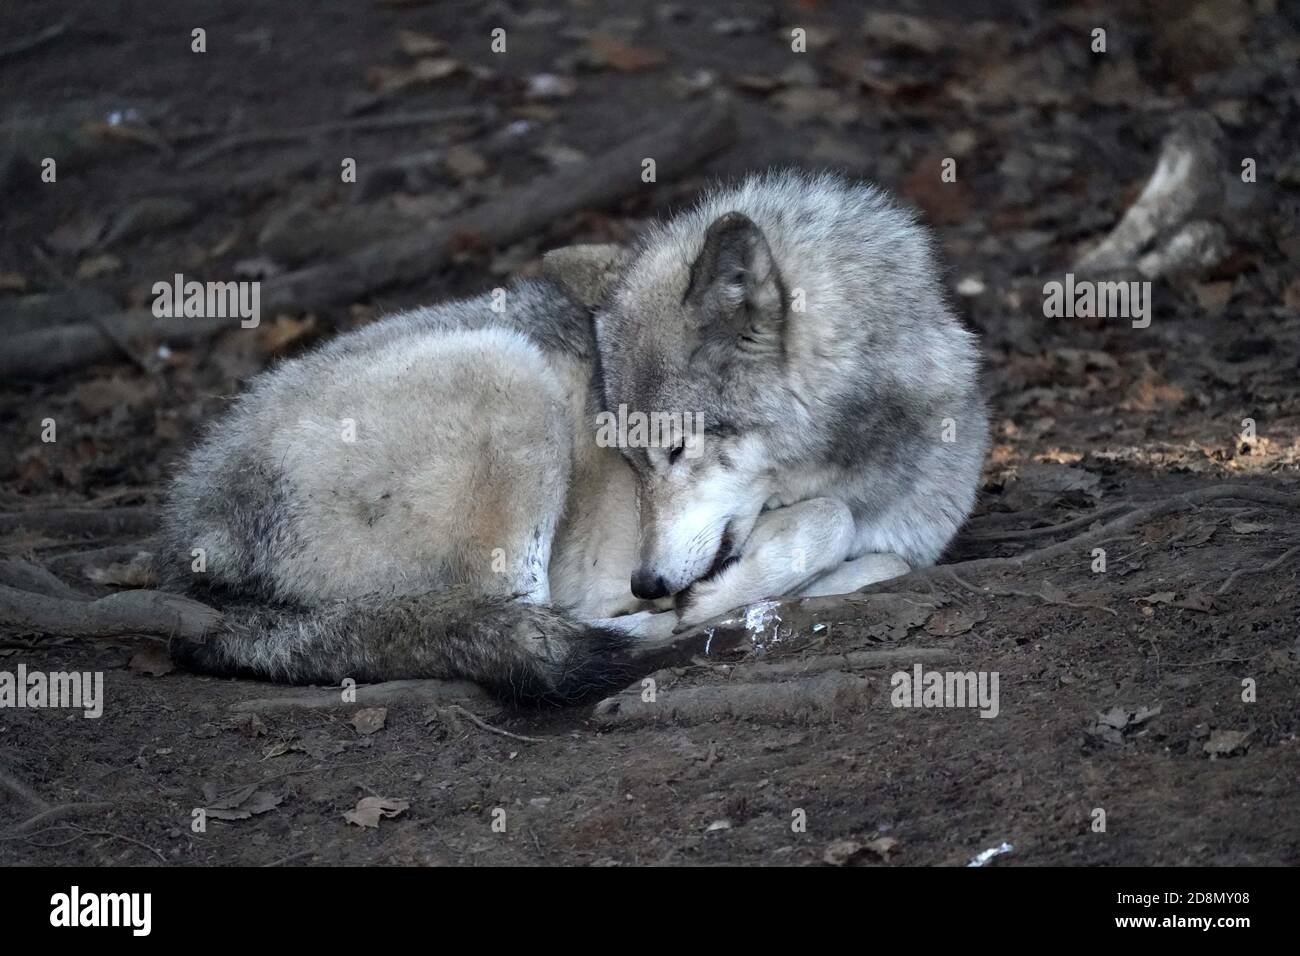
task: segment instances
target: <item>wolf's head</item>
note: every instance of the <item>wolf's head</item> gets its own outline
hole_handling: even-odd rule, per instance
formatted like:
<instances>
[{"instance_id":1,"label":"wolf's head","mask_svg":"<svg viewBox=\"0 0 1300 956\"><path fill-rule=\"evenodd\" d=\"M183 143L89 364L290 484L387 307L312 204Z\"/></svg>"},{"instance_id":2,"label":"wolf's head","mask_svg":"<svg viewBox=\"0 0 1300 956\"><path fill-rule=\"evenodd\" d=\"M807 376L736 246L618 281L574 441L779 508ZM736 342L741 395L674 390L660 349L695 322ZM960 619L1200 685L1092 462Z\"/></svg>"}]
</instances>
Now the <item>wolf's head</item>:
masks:
<instances>
[{"instance_id":1,"label":"wolf's head","mask_svg":"<svg viewBox=\"0 0 1300 956\"><path fill-rule=\"evenodd\" d=\"M640 480L639 568L632 577L632 593L646 599L674 594L719 568L743 545L771 492L767 479L780 430L791 425L782 364L789 295L766 235L747 215L732 211L716 217L700 235L679 240L669 232L648 242L596 319L607 408L629 422L618 443Z\"/></svg>"}]
</instances>

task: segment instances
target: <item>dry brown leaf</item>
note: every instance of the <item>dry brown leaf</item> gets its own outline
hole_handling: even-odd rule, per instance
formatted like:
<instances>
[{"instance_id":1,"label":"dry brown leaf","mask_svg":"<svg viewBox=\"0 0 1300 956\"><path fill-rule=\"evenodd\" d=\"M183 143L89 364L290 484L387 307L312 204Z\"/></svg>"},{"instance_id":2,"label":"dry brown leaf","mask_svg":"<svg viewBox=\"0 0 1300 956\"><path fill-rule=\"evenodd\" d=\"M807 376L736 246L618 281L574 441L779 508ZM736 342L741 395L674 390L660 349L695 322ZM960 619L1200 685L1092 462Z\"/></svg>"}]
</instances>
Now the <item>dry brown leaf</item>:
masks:
<instances>
[{"instance_id":1,"label":"dry brown leaf","mask_svg":"<svg viewBox=\"0 0 1300 956\"><path fill-rule=\"evenodd\" d=\"M1212 614L1218 612L1213 596L1200 592L1190 592L1183 600L1171 602L1171 606Z\"/></svg>"},{"instance_id":2,"label":"dry brown leaf","mask_svg":"<svg viewBox=\"0 0 1300 956\"><path fill-rule=\"evenodd\" d=\"M958 608L946 608L934 613L924 627L926 632L936 636L955 636L969 632L976 624L985 619L986 613L981 610L970 610Z\"/></svg>"},{"instance_id":3,"label":"dry brown leaf","mask_svg":"<svg viewBox=\"0 0 1300 956\"><path fill-rule=\"evenodd\" d=\"M344 812L346 822L365 828L378 828L380 819L396 817L407 810L410 805L409 801L392 798L370 796L360 800L355 809Z\"/></svg>"},{"instance_id":4,"label":"dry brown leaf","mask_svg":"<svg viewBox=\"0 0 1300 956\"><path fill-rule=\"evenodd\" d=\"M103 233L106 221L102 218L85 218L59 225L46 236L44 244L57 252L71 254L78 254L91 248Z\"/></svg>"},{"instance_id":5,"label":"dry brown leaf","mask_svg":"<svg viewBox=\"0 0 1300 956\"><path fill-rule=\"evenodd\" d=\"M382 93L398 92L416 86L432 84L452 76L461 71L463 67L460 61L450 58L426 58L417 59L410 67L374 67L366 72L367 84L376 91Z\"/></svg>"},{"instance_id":6,"label":"dry brown leaf","mask_svg":"<svg viewBox=\"0 0 1300 956\"><path fill-rule=\"evenodd\" d=\"M121 260L115 255L105 253L82 260L75 273L77 278L85 280L94 279L120 270L122 266Z\"/></svg>"},{"instance_id":7,"label":"dry brown leaf","mask_svg":"<svg viewBox=\"0 0 1300 956\"><path fill-rule=\"evenodd\" d=\"M430 35L407 29L402 29L397 31L398 45L399 49L405 54L412 57L435 56L442 54L447 48L446 42Z\"/></svg>"},{"instance_id":8,"label":"dry brown leaf","mask_svg":"<svg viewBox=\"0 0 1300 956\"><path fill-rule=\"evenodd\" d=\"M263 323L259 326L257 334L259 343L266 352L273 354L279 353L313 331L316 326L315 316L310 314L300 318L280 314L270 323Z\"/></svg>"},{"instance_id":9,"label":"dry brown leaf","mask_svg":"<svg viewBox=\"0 0 1300 956\"><path fill-rule=\"evenodd\" d=\"M933 223L954 223L963 221L968 217L970 208L969 193L958 171L955 180L947 183L942 178L944 157L936 153L924 156L902 182L902 189L905 195L918 205Z\"/></svg>"},{"instance_id":10,"label":"dry brown leaf","mask_svg":"<svg viewBox=\"0 0 1300 956\"><path fill-rule=\"evenodd\" d=\"M357 732L363 735L372 734L384 728L388 711L386 707L376 707L374 708L364 708L357 711L352 718L351 724Z\"/></svg>"},{"instance_id":11,"label":"dry brown leaf","mask_svg":"<svg viewBox=\"0 0 1300 956\"><path fill-rule=\"evenodd\" d=\"M214 819L231 821L247 819L268 812L282 803L283 797L257 789L256 783L229 792L220 798L210 799L208 805L203 808L205 816Z\"/></svg>"},{"instance_id":12,"label":"dry brown leaf","mask_svg":"<svg viewBox=\"0 0 1300 956\"><path fill-rule=\"evenodd\" d=\"M152 556L148 554L144 559L128 562L115 562L103 567L93 567L86 570L85 577L93 583L104 586L139 588L151 587L158 582L157 572L153 565Z\"/></svg>"},{"instance_id":13,"label":"dry brown leaf","mask_svg":"<svg viewBox=\"0 0 1300 956\"><path fill-rule=\"evenodd\" d=\"M132 655L128 664L128 668L135 673L151 677L160 677L172 672L175 668L165 647L152 643L139 647Z\"/></svg>"},{"instance_id":14,"label":"dry brown leaf","mask_svg":"<svg viewBox=\"0 0 1300 956\"><path fill-rule=\"evenodd\" d=\"M1203 746L1203 751L1212 757L1223 756L1229 756L1239 752L1243 753L1249 746L1248 740L1252 731L1236 731L1220 729L1214 729Z\"/></svg>"},{"instance_id":15,"label":"dry brown leaf","mask_svg":"<svg viewBox=\"0 0 1300 956\"><path fill-rule=\"evenodd\" d=\"M619 71L628 72L652 68L665 62L665 54L661 51L633 46L616 37L601 33L593 33L588 38L588 46L607 66Z\"/></svg>"},{"instance_id":16,"label":"dry brown leaf","mask_svg":"<svg viewBox=\"0 0 1300 956\"><path fill-rule=\"evenodd\" d=\"M26 277L16 272L0 272L0 292L9 293L23 293L27 291L28 287L28 281Z\"/></svg>"},{"instance_id":17,"label":"dry brown leaf","mask_svg":"<svg viewBox=\"0 0 1300 956\"><path fill-rule=\"evenodd\" d=\"M457 145L449 148L443 158L443 163L446 169L461 181L482 177L488 170L488 163L481 154L472 148L464 145Z\"/></svg>"},{"instance_id":18,"label":"dry brown leaf","mask_svg":"<svg viewBox=\"0 0 1300 956\"><path fill-rule=\"evenodd\" d=\"M1176 592L1170 591L1165 591L1161 592L1156 592L1147 596L1135 599L1137 603L1145 603L1150 605L1163 604L1172 604L1176 597Z\"/></svg>"}]
</instances>

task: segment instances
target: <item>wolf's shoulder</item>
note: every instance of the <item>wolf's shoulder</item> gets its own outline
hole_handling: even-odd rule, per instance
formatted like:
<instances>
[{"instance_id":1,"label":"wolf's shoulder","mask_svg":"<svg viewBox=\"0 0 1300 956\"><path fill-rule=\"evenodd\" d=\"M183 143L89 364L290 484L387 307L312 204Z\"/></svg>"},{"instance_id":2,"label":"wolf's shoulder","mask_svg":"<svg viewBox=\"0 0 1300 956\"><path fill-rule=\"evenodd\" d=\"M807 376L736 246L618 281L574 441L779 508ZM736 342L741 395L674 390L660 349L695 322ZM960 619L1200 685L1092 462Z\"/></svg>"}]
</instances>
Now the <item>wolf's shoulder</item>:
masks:
<instances>
[{"instance_id":1,"label":"wolf's shoulder","mask_svg":"<svg viewBox=\"0 0 1300 956\"><path fill-rule=\"evenodd\" d=\"M525 279L474 297L417 308L387 316L370 325L339 337L315 353L325 360L340 358L360 352L383 349L402 343L412 343L456 332L496 329L520 334L543 350L588 358L594 345L589 312L553 281L542 279Z\"/></svg>"}]
</instances>

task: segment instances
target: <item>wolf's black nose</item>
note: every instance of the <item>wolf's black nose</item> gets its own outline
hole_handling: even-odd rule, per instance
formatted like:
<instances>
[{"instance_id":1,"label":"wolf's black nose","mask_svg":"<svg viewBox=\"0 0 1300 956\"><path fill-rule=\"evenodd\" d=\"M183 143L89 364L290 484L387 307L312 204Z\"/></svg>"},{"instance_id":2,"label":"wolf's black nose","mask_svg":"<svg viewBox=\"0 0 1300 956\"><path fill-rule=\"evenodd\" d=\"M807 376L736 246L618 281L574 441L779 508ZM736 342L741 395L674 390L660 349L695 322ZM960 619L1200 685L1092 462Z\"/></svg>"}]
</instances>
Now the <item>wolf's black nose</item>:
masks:
<instances>
[{"instance_id":1,"label":"wolf's black nose","mask_svg":"<svg viewBox=\"0 0 1300 956\"><path fill-rule=\"evenodd\" d=\"M643 570L635 570L631 578L631 592L638 598L646 600L653 600L667 596L669 592L667 584L663 577L654 573Z\"/></svg>"}]
</instances>

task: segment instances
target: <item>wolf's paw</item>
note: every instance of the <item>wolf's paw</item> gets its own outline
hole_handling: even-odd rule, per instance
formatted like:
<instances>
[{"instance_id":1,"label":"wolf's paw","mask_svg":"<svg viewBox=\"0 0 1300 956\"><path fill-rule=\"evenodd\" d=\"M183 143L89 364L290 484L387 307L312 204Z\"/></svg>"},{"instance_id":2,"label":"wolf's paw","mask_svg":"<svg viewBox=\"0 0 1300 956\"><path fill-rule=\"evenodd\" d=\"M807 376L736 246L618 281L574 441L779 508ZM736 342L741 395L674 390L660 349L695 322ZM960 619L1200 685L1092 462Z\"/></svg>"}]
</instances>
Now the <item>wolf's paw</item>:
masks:
<instances>
[{"instance_id":1,"label":"wolf's paw","mask_svg":"<svg viewBox=\"0 0 1300 956\"><path fill-rule=\"evenodd\" d=\"M725 572L709 580L697 582L679 594L676 603L678 621L673 633L680 633L748 603L745 595L739 593L734 583Z\"/></svg>"},{"instance_id":2,"label":"wolf's paw","mask_svg":"<svg viewBox=\"0 0 1300 956\"><path fill-rule=\"evenodd\" d=\"M631 637L642 639L667 637L673 633L677 618L676 614L669 612L659 612L642 611L614 617L590 620L590 624L623 633Z\"/></svg>"}]
</instances>

